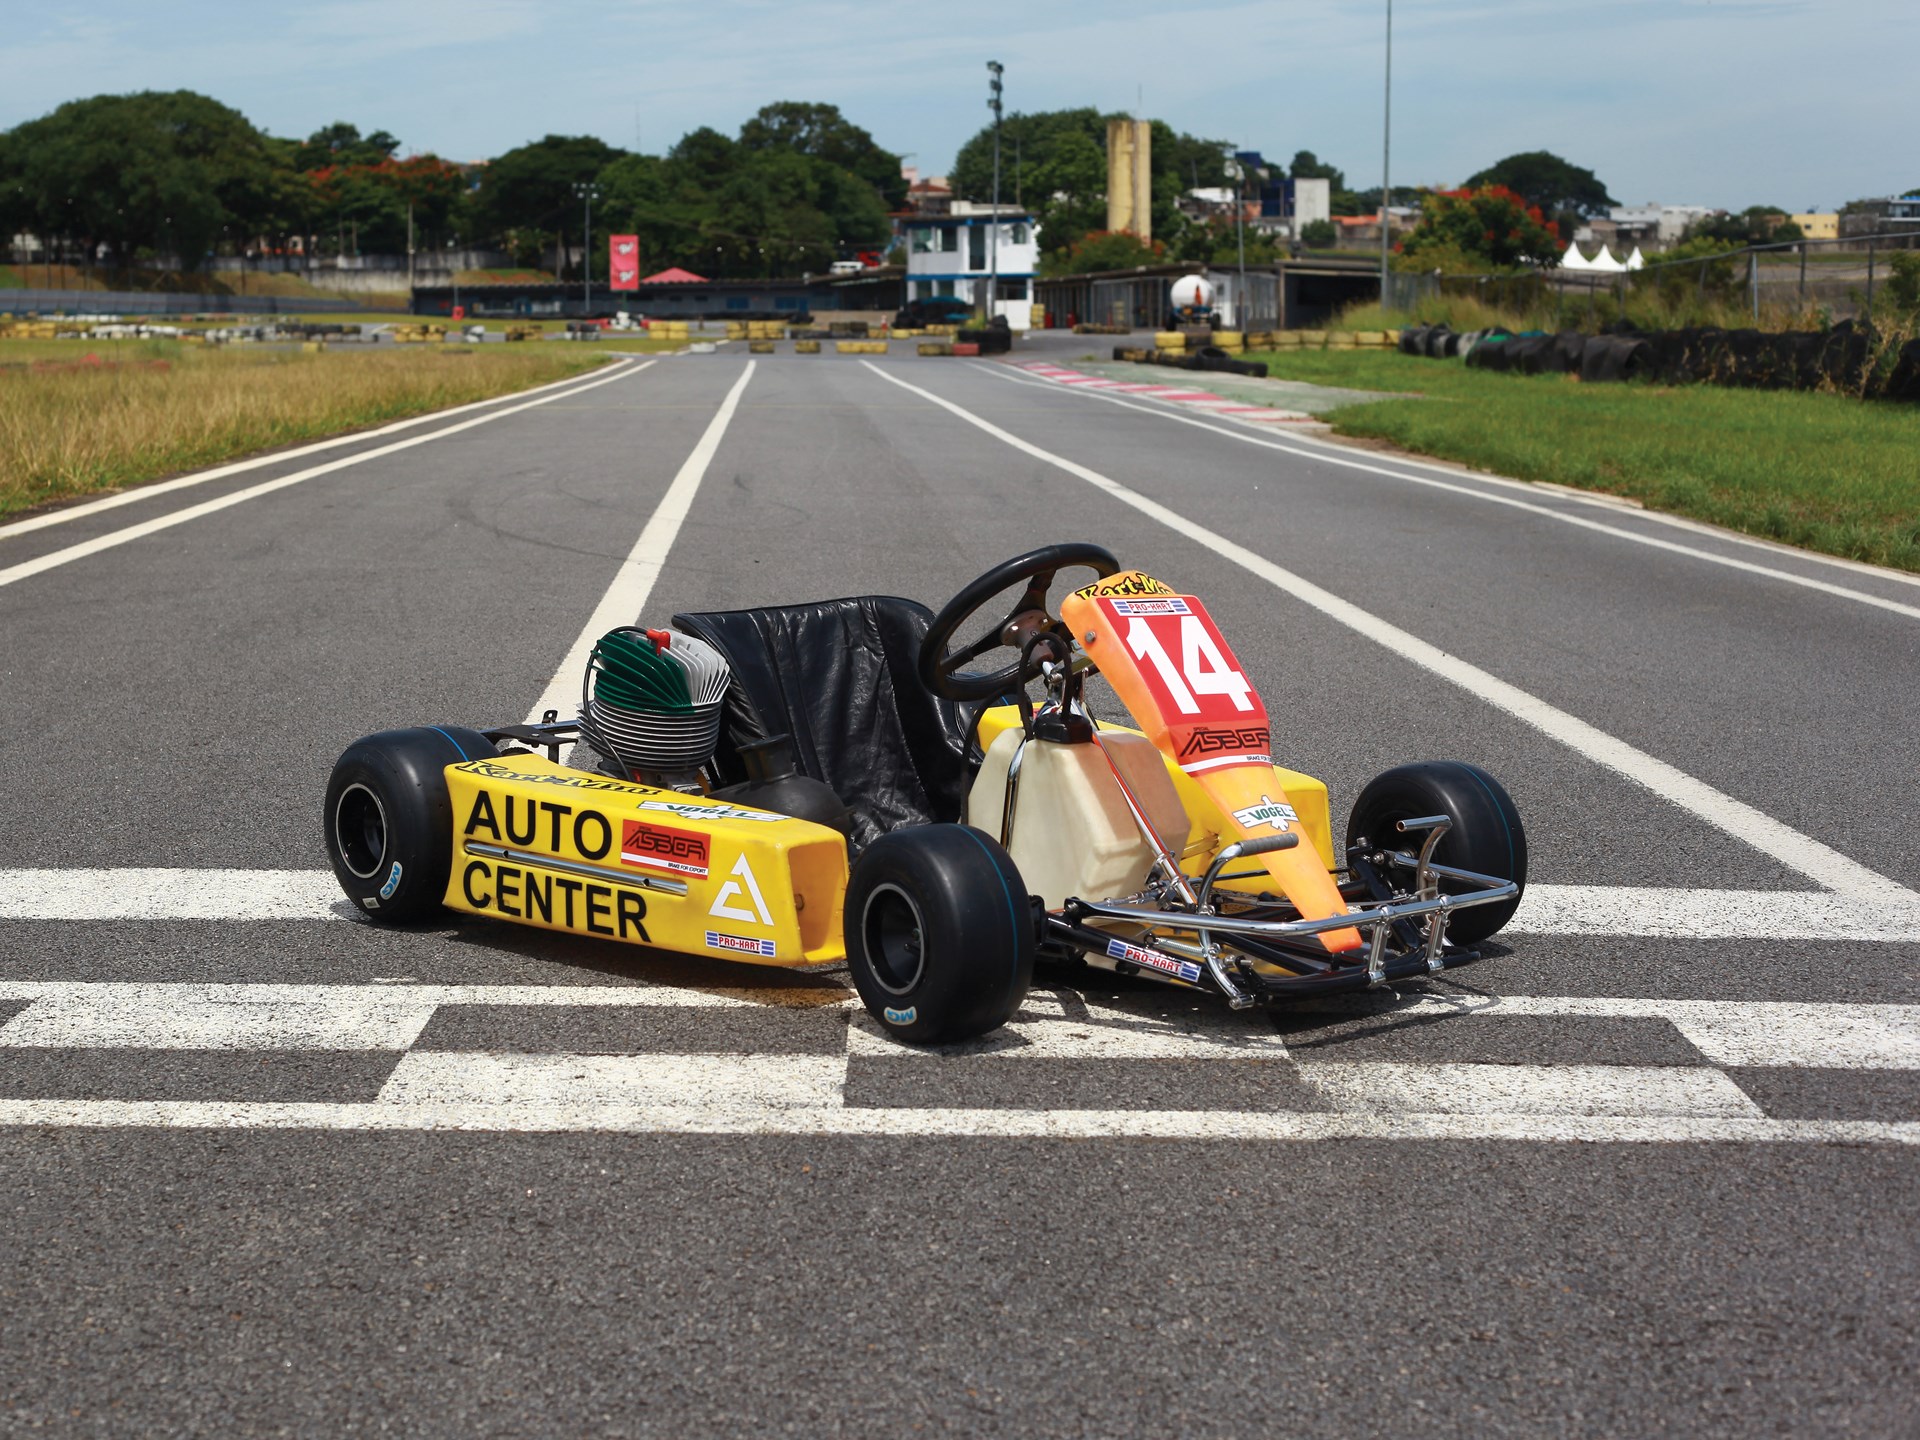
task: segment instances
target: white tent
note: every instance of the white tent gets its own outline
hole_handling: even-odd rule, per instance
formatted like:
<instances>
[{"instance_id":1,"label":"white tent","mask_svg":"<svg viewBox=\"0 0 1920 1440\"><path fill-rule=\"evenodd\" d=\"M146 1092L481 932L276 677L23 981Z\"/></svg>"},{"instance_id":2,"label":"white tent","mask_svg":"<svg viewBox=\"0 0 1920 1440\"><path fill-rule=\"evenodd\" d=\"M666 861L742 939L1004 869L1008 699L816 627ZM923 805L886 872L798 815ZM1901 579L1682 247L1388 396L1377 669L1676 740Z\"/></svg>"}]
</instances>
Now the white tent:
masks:
<instances>
[{"instance_id":1,"label":"white tent","mask_svg":"<svg viewBox=\"0 0 1920 1440\"><path fill-rule=\"evenodd\" d=\"M1595 256L1585 267L1590 270L1608 273L1622 273L1627 267L1614 257L1609 248L1603 244Z\"/></svg>"},{"instance_id":2,"label":"white tent","mask_svg":"<svg viewBox=\"0 0 1920 1440\"><path fill-rule=\"evenodd\" d=\"M1559 268L1564 271L1584 271L1592 268L1580 250L1576 243L1570 242L1565 253L1560 259Z\"/></svg>"},{"instance_id":3,"label":"white tent","mask_svg":"<svg viewBox=\"0 0 1920 1440\"><path fill-rule=\"evenodd\" d=\"M1636 245L1625 263L1625 268L1628 272L1641 270L1646 264L1640 247Z\"/></svg>"}]
</instances>

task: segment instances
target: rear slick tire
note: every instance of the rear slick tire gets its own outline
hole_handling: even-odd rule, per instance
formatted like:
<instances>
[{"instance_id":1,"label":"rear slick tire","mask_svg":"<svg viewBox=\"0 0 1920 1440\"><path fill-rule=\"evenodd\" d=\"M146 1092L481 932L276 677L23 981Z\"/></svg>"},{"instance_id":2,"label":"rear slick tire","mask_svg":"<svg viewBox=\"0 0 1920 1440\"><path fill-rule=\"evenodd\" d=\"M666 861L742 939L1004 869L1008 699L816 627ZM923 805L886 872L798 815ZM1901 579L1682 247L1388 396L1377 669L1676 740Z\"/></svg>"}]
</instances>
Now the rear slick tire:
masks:
<instances>
[{"instance_id":1,"label":"rear slick tire","mask_svg":"<svg viewBox=\"0 0 1920 1440\"><path fill-rule=\"evenodd\" d=\"M853 981L868 1012L886 1033L913 1044L948 1043L973 1038L1000 1027L1015 1014L1031 983L1036 946L1033 912L1019 872L1005 850L987 834L961 825L937 824L898 830L881 837L862 852L851 873L844 914L845 944Z\"/></svg>"},{"instance_id":2,"label":"rear slick tire","mask_svg":"<svg viewBox=\"0 0 1920 1440\"><path fill-rule=\"evenodd\" d=\"M1347 846L1417 853L1424 836L1397 832L1398 821L1445 813L1454 823L1433 852L1435 862L1518 883L1519 891L1511 900L1452 912L1446 938L1467 947L1495 935L1517 912L1527 879L1526 835L1516 807L1502 785L1483 769L1464 762L1428 761L1395 767L1370 780L1354 804L1347 827ZM1474 888L1465 882L1442 881L1442 892L1459 893Z\"/></svg>"},{"instance_id":3,"label":"rear slick tire","mask_svg":"<svg viewBox=\"0 0 1920 1440\"><path fill-rule=\"evenodd\" d=\"M453 847L453 814L444 772L447 766L497 755L494 745L476 731L452 726L398 729L367 736L351 744L335 764L326 791L322 837L334 872L345 894L368 919L387 925L419 924L439 918L451 870Z\"/></svg>"}]
</instances>

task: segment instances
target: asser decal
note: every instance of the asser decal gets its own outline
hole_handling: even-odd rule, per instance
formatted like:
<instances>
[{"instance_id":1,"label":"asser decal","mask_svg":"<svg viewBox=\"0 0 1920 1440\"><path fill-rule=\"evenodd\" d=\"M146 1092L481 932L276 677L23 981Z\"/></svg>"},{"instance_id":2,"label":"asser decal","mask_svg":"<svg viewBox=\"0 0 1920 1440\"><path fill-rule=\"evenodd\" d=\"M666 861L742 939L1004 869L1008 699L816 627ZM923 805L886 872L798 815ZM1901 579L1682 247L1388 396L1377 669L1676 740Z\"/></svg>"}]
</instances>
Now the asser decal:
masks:
<instances>
[{"instance_id":1,"label":"asser decal","mask_svg":"<svg viewBox=\"0 0 1920 1440\"><path fill-rule=\"evenodd\" d=\"M1086 598L1111 597L1171 596L1177 593L1158 580L1139 571L1128 571L1096 582L1080 589L1075 593Z\"/></svg>"},{"instance_id":2,"label":"asser decal","mask_svg":"<svg viewBox=\"0 0 1920 1440\"><path fill-rule=\"evenodd\" d=\"M1289 804L1273 801L1271 797L1263 794L1260 803L1233 812L1233 819L1244 829L1250 830L1263 824L1279 832L1286 832L1299 818L1294 808Z\"/></svg>"},{"instance_id":3,"label":"asser decal","mask_svg":"<svg viewBox=\"0 0 1920 1440\"><path fill-rule=\"evenodd\" d=\"M1188 735L1179 752L1180 762L1215 754L1228 752L1248 755L1250 760L1270 763L1270 728L1263 726L1243 727L1195 727Z\"/></svg>"},{"instance_id":4,"label":"asser decal","mask_svg":"<svg viewBox=\"0 0 1920 1440\"><path fill-rule=\"evenodd\" d=\"M1118 939L1110 939L1105 950L1109 957L1135 965L1175 976L1190 983L1199 983L1202 968L1197 964L1176 959L1157 950L1128 943Z\"/></svg>"},{"instance_id":5,"label":"asser decal","mask_svg":"<svg viewBox=\"0 0 1920 1440\"><path fill-rule=\"evenodd\" d=\"M574 848L587 859L600 860L610 853L613 843L612 825L606 817L593 810L575 811L572 806L552 801L534 801L508 793L502 796L498 810L492 793L482 790L477 792L463 831L469 837L485 832L499 845L530 846L542 841L554 853L560 852L563 834L570 834Z\"/></svg>"},{"instance_id":6,"label":"asser decal","mask_svg":"<svg viewBox=\"0 0 1920 1440\"><path fill-rule=\"evenodd\" d=\"M622 820L621 862L630 866L660 870L704 879L709 874L710 840L705 834L640 821Z\"/></svg>"}]
</instances>

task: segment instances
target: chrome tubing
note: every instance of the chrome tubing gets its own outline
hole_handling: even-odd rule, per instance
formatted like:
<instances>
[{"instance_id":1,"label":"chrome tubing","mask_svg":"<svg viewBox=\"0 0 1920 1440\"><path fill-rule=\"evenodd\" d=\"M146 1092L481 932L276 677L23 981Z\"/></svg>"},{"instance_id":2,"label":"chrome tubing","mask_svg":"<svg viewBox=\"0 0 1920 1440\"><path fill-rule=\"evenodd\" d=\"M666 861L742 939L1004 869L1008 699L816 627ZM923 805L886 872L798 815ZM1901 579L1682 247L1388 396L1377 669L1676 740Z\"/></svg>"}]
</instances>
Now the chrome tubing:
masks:
<instances>
[{"instance_id":1,"label":"chrome tubing","mask_svg":"<svg viewBox=\"0 0 1920 1440\"><path fill-rule=\"evenodd\" d=\"M678 896L686 895L689 887L685 881L637 873L631 870L620 870L543 854L472 841L464 841L462 847L466 855L498 860L505 860L526 866L596 879L609 880L630 887Z\"/></svg>"},{"instance_id":2,"label":"chrome tubing","mask_svg":"<svg viewBox=\"0 0 1920 1440\"><path fill-rule=\"evenodd\" d=\"M1470 882L1485 887L1470 893L1383 903L1316 920L1270 921L1239 919L1228 916L1210 916L1131 905L1084 901L1076 902L1090 916L1176 929L1258 937L1297 938L1350 927L1361 928L1512 899L1519 893L1519 884L1436 864L1432 871L1439 876Z\"/></svg>"}]
</instances>

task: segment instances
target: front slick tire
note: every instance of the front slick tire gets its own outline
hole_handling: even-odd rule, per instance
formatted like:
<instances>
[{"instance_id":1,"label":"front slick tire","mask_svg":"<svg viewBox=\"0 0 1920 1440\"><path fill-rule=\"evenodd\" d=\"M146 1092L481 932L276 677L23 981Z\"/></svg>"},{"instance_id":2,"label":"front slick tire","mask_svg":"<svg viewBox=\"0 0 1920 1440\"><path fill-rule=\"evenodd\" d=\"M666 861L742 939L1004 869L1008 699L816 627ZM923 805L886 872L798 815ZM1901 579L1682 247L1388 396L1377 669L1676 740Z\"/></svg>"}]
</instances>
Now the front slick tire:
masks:
<instances>
[{"instance_id":1,"label":"front slick tire","mask_svg":"<svg viewBox=\"0 0 1920 1440\"><path fill-rule=\"evenodd\" d=\"M1012 1017L1030 987L1036 946L1032 911L1018 870L1002 846L981 831L955 824L934 824L895 831L878 839L859 856L850 875L844 922L846 949L854 982L866 1009L888 1034L918 1045L970 1039L996 1029Z\"/></svg>"},{"instance_id":2,"label":"front slick tire","mask_svg":"<svg viewBox=\"0 0 1920 1440\"><path fill-rule=\"evenodd\" d=\"M400 729L377 733L353 742L335 764L326 792L322 835L334 873L347 896L367 918L388 925L419 924L439 917L452 863L453 815L444 772L447 765L496 756L496 747L477 731L450 726Z\"/></svg>"},{"instance_id":3,"label":"front slick tire","mask_svg":"<svg viewBox=\"0 0 1920 1440\"><path fill-rule=\"evenodd\" d=\"M1417 854L1424 835L1397 832L1398 821L1445 813L1454 823L1435 848L1435 862L1518 883L1520 892L1508 901L1454 911L1447 928L1448 940L1469 947L1497 933L1517 911L1527 878L1527 843L1519 813L1501 783L1479 767L1458 761L1429 761L1400 766L1377 775L1362 791L1351 812L1347 832L1348 848L1360 845ZM1457 894L1473 888L1464 882L1442 881L1441 890Z\"/></svg>"}]
</instances>

